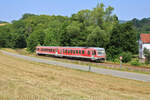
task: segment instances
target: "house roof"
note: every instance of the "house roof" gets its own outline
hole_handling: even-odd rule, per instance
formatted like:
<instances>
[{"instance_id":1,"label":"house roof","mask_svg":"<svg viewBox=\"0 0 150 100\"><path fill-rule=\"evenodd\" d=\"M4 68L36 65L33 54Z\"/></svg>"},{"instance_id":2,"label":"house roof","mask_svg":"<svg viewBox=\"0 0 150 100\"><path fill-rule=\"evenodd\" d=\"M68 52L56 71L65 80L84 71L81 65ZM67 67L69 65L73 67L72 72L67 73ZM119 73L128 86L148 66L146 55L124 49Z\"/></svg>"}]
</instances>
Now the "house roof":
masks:
<instances>
[{"instance_id":1,"label":"house roof","mask_svg":"<svg viewBox=\"0 0 150 100\"><path fill-rule=\"evenodd\" d=\"M142 34L144 33L140 34L140 38L143 43L150 43L150 34Z\"/></svg>"}]
</instances>

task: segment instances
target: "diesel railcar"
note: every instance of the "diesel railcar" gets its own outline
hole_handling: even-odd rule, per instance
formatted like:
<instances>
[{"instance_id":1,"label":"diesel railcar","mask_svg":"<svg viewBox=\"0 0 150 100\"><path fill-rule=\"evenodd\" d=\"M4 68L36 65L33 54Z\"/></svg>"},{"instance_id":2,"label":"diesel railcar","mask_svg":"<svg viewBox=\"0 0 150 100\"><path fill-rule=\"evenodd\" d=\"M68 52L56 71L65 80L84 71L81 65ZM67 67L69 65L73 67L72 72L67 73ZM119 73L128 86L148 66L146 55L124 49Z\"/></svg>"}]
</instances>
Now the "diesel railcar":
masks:
<instances>
[{"instance_id":1,"label":"diesel railcar","mask_svg":"<svg viewBox=\"0 0 150 100\"><path fill-rule=\"evenodd\" d=\"M99 60L104 61L106 59L106 55L105 50L104 48L92 47L67 47L51 46L37 46L36 49L36 54L40 55L44 54L45 55L51 55L60 57L64 57L77 58L82 58L89 59L93 61L95 61Z\"/></svg>"}]
</instances>

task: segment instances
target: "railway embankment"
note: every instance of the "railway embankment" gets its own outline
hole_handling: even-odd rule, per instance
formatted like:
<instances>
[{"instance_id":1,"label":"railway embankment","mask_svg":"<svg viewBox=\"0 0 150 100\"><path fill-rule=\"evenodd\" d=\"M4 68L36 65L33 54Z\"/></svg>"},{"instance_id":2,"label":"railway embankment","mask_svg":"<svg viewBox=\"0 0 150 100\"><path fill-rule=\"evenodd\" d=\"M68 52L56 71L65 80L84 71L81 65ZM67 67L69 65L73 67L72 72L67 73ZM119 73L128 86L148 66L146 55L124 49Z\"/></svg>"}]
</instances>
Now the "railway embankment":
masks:
<instances>
[{"instance_id":1,"label":"railway embankment","mask_svg":"<svg viewBox=\"0 0 150 100\"><path fill-rule=\"evenodd\" d=\"M23 55L17 54L12 53L1 50L2 53L8 55L19 58L26 60L31 61L42 63L53 65L55 65L63 67L75 69L79 70L88 71L100 74L115 76L117 77L130 79L142 81L150 82L150 75L146 74L142 74L129 72L120 71L108 69L100 68L98 68L90 66L90 67L85 65L81 65L69 63L62 62L49 60L39 58L27 56Z\"/></svg>"}]
</instances>

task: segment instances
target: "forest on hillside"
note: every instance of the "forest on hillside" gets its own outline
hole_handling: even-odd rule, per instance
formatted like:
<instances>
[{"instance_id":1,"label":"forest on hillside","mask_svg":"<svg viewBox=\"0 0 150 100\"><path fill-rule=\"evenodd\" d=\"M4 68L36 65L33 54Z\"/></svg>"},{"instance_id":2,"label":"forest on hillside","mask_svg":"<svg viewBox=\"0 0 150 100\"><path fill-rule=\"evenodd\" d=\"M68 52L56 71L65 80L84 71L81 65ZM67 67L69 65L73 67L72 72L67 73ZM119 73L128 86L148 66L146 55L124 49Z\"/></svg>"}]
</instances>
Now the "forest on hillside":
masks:
<instances>
[{"instance_id":1,"label":"forest on hillside","mask_svg":"<svg viewBox=\"0 0 150 100\"><path fill-rule=\"evenodd\" d=\"M97 6L91 10L85 9L87 10L82 10L75 14L74 14L70 17L64 16L46 15L24 14L21 19L12 21L11 24L8 24L4 26L0 26L0 47L19 48L27 48L28 51L33 52L34 52L35 48L38 45L53 46L73 46L94 47L101 47L106 49L107 54L107 58L112 60L113 59L118 58L119 55L125 52L126 53L138 54L138 44L137 40L138 35L136 30L133 25L133 22L131 21L124 23L119 23L119 21L116 15L112 13L114 9L114 8L110 6L106 7L101 3L102 4L97 4Z\"/></svg>"},{"instance_id":2,"label":"forest on hillside","mask_svg":"<svg viewBox=\"0 0 150 100\"><path fill-rule=\"evenodd\" d=\"M150 33L150 17L148 18L144 18L140 20L135 18L132 20L132 22L134 26L135 29L140 33Z\"/></svg>"}]
</instances>

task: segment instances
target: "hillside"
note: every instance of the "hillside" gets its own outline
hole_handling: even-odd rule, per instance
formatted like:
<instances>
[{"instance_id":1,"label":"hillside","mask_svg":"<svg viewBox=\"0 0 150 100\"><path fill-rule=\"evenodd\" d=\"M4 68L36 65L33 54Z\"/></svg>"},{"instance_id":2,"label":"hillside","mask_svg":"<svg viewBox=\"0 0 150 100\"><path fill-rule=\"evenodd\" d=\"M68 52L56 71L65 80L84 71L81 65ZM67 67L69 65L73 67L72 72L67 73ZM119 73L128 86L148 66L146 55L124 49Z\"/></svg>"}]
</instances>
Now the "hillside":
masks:
<instances>
[{"instance_id":1,"label":"hillside","mask_svg":"<svg viewBox=\"0 0 150 100\"><path fill-rule=\"evenodd\" d=\"M7 23L5 21L1 21L0 19L0 24L3 23Z\"/></svg>"},{"instance_id":2,"label":"hillside","mask_svg":"<svg viewBox=\"0 0 150 100\"><path fill-rule=\"evenodd\" d=\"M150 17L148 18L144 18L140 20L135 18L132 20L131 20L133 23L136 30L140 33L150 33Z\"/></svg>"},{"instance_id":3,"label":"hillside","mask_svg":"<svg viewBox=\"0 0 150 100\"><path fill-rule=\"evenodd\" d=\"M119 20L119 22L120 24L128 22L127 20Z\"/></svg>"}]
</instances>

